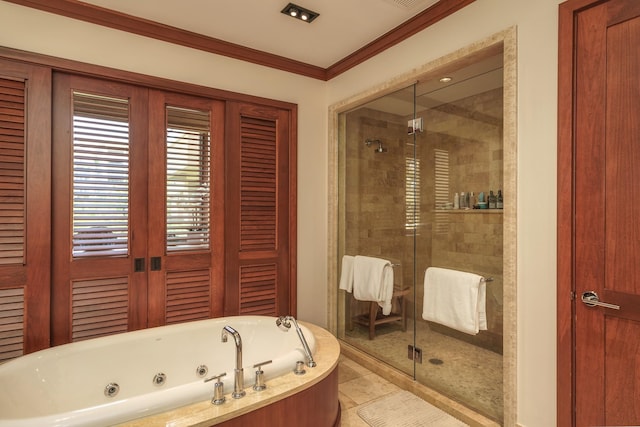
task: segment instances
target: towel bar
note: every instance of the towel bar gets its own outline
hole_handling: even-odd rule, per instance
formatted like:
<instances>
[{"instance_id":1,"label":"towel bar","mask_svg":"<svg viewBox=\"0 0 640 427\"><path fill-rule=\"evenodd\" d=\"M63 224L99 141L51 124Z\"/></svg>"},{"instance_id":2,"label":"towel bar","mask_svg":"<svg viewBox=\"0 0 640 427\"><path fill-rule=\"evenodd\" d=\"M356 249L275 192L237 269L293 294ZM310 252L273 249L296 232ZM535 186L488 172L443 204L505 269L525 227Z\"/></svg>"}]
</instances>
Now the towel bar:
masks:
<instances>
[{"instance_id":1,"label":"towel bar","mask_svg":"<svg viewBox=\"0 0 640 427\"><path fill-rule=\"evenodd\" d=\"M483 278L480 280L486 283L494 281L495 280L491 277L487 277L489 278Z\"/></svg>"}]
</instances>

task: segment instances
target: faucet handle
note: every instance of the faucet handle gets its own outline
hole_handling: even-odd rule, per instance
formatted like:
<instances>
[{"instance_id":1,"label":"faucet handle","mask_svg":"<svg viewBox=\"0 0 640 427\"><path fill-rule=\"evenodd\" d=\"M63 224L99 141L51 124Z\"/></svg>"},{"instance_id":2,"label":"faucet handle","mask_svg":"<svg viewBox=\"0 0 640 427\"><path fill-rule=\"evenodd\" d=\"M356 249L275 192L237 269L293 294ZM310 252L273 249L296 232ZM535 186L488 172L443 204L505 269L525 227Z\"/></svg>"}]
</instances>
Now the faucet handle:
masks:
<instances>
[{"instance_id":1,"label":"faucet handle","mask_svg":"<svg viewBox=\"0 0 640 427\"><path fill-rule=\"evenodd\" d=\"M258 368L258 371L264 365L272 363L272 360L266 360L268 361L261 362L254 365L253 366L254 368Z\"/></svg>"},{"instance_id":2,"label":"faucet handle","mask_svg":"<svg viewBox=\"0 0 640 427\"><path fill-rule=\"evenodd\" d=\"M261 391L265 389L266 389L266 384L264 382L264 372L261 368L262 366L267 364L272 363L272 360L268 360L254 365L253 367L257 369L255 373L256 374L255 383L252 388L256 391Z\"/></svg>"},{"instance_id":3,"label":"faucet handle","mask_svg":"<svg viewBox=\"0 0 640 427\"><path fill-rule=\"evenodd\" d=\"M216 380L216 382L221 382L219 381L222 377L226 376L226 372L215 376L210 377L205 379L204 382L209 382L213 380Z\"/></svg>"},{"instance_id":4,"label":"faucet handle","mask_svg":"<svg viewBox=\"0 0 640 427\"><path fill-rule=\"evenodd\" d=\"M218 375L210 377L204 380L204 382L208 382L216 379L216 383L214 385L214 393L212 398L211 403L215 405L219 405L223 404L226 400L224 393L224 383L219 379L226 375L226 372Z\"/></svg>"}]
</instances>

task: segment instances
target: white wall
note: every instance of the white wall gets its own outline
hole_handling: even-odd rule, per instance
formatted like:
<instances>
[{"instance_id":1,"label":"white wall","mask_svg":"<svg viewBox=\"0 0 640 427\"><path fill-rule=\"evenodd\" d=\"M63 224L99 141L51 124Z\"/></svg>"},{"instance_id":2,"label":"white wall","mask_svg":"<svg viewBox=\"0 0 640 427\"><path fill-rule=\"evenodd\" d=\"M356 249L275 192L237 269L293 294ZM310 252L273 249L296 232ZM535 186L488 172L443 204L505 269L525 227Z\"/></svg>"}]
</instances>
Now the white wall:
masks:
<instances>
[{"instance_id":1,"label":"white wall","mask_svg":"<svg viewBox=\"0 0 640 427\"><path fill-rule=\"evenodd\" d=\"M557 44L558 5L562 0L477 0L469 6L451 16L329 82L328 93L329 105L339 102L455 51L513 26L517 26L518 64L518 96L517 227L517 264L518 379L518 422L525 427L546 427L555 425L556 404L556 189Z\"/></svg>"},{"instance_id":2,"label":"white wall","mask_svg":"<svg viewBox=\"0 0 640 427\"><path fill-rule=\"evenodd\" d=\"M546 427L555 425L556 277L556 137L557 11L559 0L477 0L473 4L396 46L327 83L64 18L0 1L0 46L9 47L233 91L296 103L299 107L298 250L298 313L300 318L326 326L327 262L327 110L328 106L514 25L518 32L518 321L518 422L525 427Z\"/></svg>"}]
</instances>

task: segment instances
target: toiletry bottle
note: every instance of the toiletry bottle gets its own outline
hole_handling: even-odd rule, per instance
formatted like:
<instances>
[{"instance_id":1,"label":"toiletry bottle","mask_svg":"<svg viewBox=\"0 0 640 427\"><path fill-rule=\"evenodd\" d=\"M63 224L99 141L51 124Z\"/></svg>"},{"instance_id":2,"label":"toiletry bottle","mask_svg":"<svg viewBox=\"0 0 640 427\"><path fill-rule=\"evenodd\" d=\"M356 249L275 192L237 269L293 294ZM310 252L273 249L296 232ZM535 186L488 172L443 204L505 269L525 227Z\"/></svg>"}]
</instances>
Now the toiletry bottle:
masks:
<instances>
[{"instance_id":1,"label":"toiletry bottle","mask_svg":"<svg viewBox=\"0 0 640 427\"><path fill-rule=\"evenodd\" d=\"M459 209L459 194L456 192L454 196L454 202L453 209Z\"/></svg>"},{"instance_id":2,"label":"toiletry bottle","mask_svg":"<svg viewBox=\"0 0 640 427\"><path fill-rule=\"evenodd\" d=\"M475 194L474 192L470 192L469 203L469 208L471 209L475 209L476 205L476 199Z\"/></svg>"},{"instance_id":3,"label":"toiletry bottle","mask_svg":"<svg viewBox=\"0 0 640 427\"><path fill-rule=\"evenodd\" d=\"M491 190L489 195L488 198L488 208L491 209L496 209L497 205L497 198L494 194L492 190Z\"/></svg>"},{"instance_id":4,"label":"toiletry bottle","mask_svg":"<svg viewBox=\"0 0 640 427\"><path fill-rule=\"evenodd\" d=\"M466 208L466 197L465 192L461 192L460 194L459 201L459 205L460 209L462 209Z\"/></svg>"},{"instance_id":5,"label":"toiletry bottle","mask_svg":"<svg viewBox=\"0 0 640 427\"><path fill-rule=\"evenodd\" d=\"M503 209L503 196L500 189L499 191L498 189L497 201L496 205L497 209Z\"/></svg>"}]
</instances>

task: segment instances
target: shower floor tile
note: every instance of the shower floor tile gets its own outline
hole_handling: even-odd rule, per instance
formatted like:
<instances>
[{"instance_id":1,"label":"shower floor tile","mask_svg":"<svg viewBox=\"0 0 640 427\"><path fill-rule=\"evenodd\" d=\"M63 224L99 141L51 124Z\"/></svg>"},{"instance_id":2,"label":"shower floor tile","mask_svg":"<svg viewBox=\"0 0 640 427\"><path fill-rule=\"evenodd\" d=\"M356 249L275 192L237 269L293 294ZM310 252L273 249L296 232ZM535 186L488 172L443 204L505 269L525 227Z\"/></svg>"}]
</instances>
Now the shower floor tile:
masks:
<instances>
[{"instance_id":1,"label":"shower floor tile","mask_svg":"<svg viewBox=\"0 0 640 427\"><path fill-rule=\"evenodd\" d=\"M418 382L490 418L501 422L503 415L502 355L439 333L431 330L426 322L419 322L416 326L417 347L422 349L422 364L416 364L415 376ZM345 341L374 357L412 376L414 372L413 362L407 356L409 343L413 345L413 322L409 322L407 332L402 332L397 325L389 324L376 327L376 337L372 340L368 339L367 328L355 326L353 330L346 332Z\"/></svg>"}]
</instances>

